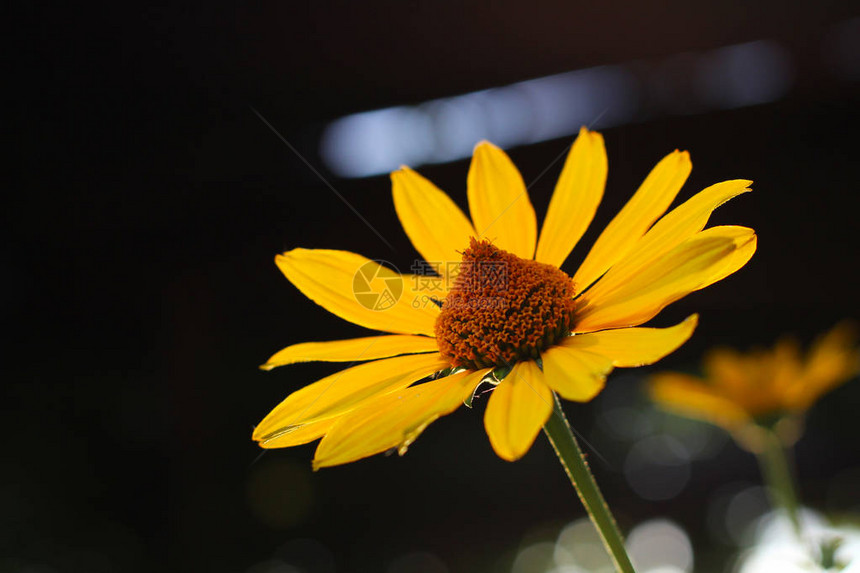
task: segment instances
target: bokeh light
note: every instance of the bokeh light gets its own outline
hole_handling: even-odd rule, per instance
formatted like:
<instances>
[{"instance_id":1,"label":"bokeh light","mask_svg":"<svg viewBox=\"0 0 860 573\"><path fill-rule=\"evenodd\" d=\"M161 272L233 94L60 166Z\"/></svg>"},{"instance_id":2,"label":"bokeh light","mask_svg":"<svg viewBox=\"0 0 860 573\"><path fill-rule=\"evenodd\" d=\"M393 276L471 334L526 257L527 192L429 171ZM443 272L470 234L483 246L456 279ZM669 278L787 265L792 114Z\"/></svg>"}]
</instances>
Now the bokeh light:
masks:
<instances>
[{"instance_id":1,"label":"bokeh light","mask_svg":"<svg viewBox=\"0 0 860 573\"><path fill-rule=\"evenodd\" d=\"M736 573L806 573L813 571L840 570L847 573L855 573L860 570L860 526L855 524L836 526L831 524L821 515L811 510L802 510L801 517L802 540L799 540L791 524L785 516L778 512L769 512L758 520L751 547L740 555L735 569ZM838 544L835 551L834 562L838 567L824 569L821 562L821 548L833 544L838 539Z\"/></svg>"},{"instance_id":2,"label":"bokeh light","mask_svg":"<svg viewBox=\"0 0 860 573\"><path fill-rule=\"evenodd\" d=\"M571 523L564 527L559 534L555 544L554 555L554 561L558 568L569 567L581 571L612 571L613 567L595 527L588 518L582 518ZM558 573L565 570L560 568Z\"/></svg>"},{"instance_id":3,"label":"bokeh light","mask_svg":"<svg viewBox=\"0 0 860 573\"><path fill-rule=\"evenodd\" d=\"M652 519L636 526L630 533L626 541L627 550L637 570L641 572L660 573L690 573L693 569L693 551L690 540L684 529L672 521L665 519Z\"/></svg>"},{"instance_id":4,"label":"bokeh light","mask_svg":"<svg viewBox=\"0 0 860 573\"><path fill-rule=\"evenodd\" d=\"M510 573L613 573L615 569L595 528L588 518L581 518L566 525L559 532L555 542L540 541L524 545L516 555ZM628 553L639 573L691 573L693 569L693 550L689 537L682 527L668 519L656 518L639 524L631 530L625 543Z\"/></svg>"}]
</instances>

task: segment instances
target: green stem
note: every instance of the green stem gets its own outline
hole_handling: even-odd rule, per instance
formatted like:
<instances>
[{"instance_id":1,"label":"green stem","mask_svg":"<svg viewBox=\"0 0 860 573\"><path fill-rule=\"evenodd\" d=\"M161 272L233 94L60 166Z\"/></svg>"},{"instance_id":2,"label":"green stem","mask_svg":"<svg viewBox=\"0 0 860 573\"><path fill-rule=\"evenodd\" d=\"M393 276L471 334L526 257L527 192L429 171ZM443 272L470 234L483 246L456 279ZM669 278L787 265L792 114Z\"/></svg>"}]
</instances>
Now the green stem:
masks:
<instances>
[{"instance_id":1,"label":"green stem","mask_svg":"<svg viewBox=\"0 0 860 573\"><path fill-rule=\"evenodd\" d=\"M592 522L598 531L606 549L612 559L618 573L636 573L626 552L622 538L612 514L597 485L561 407L558 397L554 395L554 411L544 426L544 430L579 497L586 509Z\"/></svg>"},{"instance_id":2,"label":"green stem","mask_svg":"<svg viewBox=\"0 0 860 573\"><path fill-rule=\"evenodd\" d=\"M801 529L798 511L799 506L792 469L787 456L786 450L778 436L771 430L762 428L763 444L763 449L757 456L765 483L772 493L774 505L783 508L791 521L796 534L801 537Z\"/></svg>"}]
</instances>

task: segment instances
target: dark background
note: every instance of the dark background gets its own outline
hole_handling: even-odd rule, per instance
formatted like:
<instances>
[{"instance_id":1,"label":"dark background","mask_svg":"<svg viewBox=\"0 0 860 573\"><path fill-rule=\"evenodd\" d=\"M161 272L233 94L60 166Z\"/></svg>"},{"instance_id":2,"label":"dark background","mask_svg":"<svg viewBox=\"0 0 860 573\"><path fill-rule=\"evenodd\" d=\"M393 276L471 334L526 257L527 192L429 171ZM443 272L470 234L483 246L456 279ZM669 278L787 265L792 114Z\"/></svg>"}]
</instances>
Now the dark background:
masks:
<instances>
[{"instance_id":1,"label":"dark background","mask_svg":"<svg viewBox=\"0 0 860 573\"><path fill-rule=\"evenodd\" d=\"M524 459L511 465L495 457L482 430L482 404L438 422L402 458L380 456L341 468L310 472L311 446L260 454L250 437L252 427L287 393L337 369L331 365L297 365L267 373L256 369L271 353L294 342L362 336L363 331L317 308L286 281L273 264L273 254L296 246L349 249L406 269L416 255L395 218L387 176L347 181L324 175L396 248L391 251L250 111L254 106L318 169L317 141L324 123L348 113L421 101L597 65L647 61L759 39L777 39L791 54L796 80L786 96L771 104L705 113L663 113L604 130L611 165L606 197L584 245L588 245L661 156L676 148L691 150L695 169L681 197L722 179L751 178L756 189L719 210L712 222L751 225L760 235L758 255L736 276L671 306L653 324L668 325L695 311L702 315L697 335L662 366L691 368L712 344L769 344L785 331L806 341L844 317L860 318L857 295L860 82L835 72L824 41L835 25L860 15L857 3L623 2L551 3L260 3L139 7L19 5L12 9L7 141L11 144L4 223L2 312L5 329L0 471L0 568L4 571L276 571L275 557L307 572L390 571L398 555L431 551L453 572L506 571L521 540L584 515L542 436ZM705 517L710 493L727 484L759 481L755 460L727 441L712 457L692 463L690 482L672 499L648 502L635 494L620 469L632 441L611 440L596 415L617 399L644 409L638 377L610 378L610 390L590 404L568 407L573 424L603 455L594 470L625 530L650 517L667 516L685 527L696 549L697 571L721 571L736 548L710 530ZM860 466L855 410L860 391L856 381L827 396L813 411L797 453L803 499L811 507L836 513L860 505L860 493L832 485ZM510 150L527 181L534 179L571 140L561 139ZM464 206L466 161L420 169ZM532 201L542 217L559 170L556 165L532 188ZM570 273L586 251L578 247L565 267Z\"/></svg>"}]
</instances>

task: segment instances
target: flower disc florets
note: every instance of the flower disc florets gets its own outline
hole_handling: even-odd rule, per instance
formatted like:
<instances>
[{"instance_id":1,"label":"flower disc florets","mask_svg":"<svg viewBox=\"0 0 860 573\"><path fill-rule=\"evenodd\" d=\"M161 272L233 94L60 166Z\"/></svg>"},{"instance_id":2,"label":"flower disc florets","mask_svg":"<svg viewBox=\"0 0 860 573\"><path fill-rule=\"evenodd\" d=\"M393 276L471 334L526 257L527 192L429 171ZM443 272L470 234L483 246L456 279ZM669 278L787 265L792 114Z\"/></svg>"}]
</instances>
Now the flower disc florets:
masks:
<instances>
[{"instance_id":1,"label":"flower disc florets","mask_svg":"<svg viewBox=\"0 0 860 573\"><path fill-rule=\"evenodd\" d=\"M539 357L541 352L570 334L574 309L574 285L570 278L556 267L535 261L522 259L493 245L488 241L478 241L472 238L470 245L463 253L462 265L453 287L443 303L442 310L435 324L435 331L440 351L453 365L472 369L513 365L516 361Z\"/></svg>"}]
</instances>

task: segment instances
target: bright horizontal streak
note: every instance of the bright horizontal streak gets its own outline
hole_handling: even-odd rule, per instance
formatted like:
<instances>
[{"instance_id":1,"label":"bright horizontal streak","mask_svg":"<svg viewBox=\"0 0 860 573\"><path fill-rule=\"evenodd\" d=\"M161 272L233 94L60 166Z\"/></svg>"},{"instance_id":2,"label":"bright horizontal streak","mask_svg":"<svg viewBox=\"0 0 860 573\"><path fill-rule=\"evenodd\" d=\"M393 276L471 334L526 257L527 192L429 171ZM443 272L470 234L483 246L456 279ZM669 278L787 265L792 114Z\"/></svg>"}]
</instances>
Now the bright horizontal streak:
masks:
<instances>
[{"instance_id":1,"label":"bright horizontal streak","mask_svg":"<svg viewBox=\"0 0 860 573\"><path fill-rule=\"evenodd\" d=\"M537 142L575 134L582 125L606 127L629 121L636 109L638 101L638 87L635 79L630 72L620 67L601 67L577 71L534 80L520 84L530 97L534 121L533 130L529 139L519 143Z\"/></svg>"},{"instance_id":2,"label":"bright horizontal streak","mask_svg":"<svg viewBox=\"0 0 860 573\"><path fill-rule=\"evenodd\" d=\"M322 157L331 170L341 177L362 177L391 171L403 164L423 164L434 149L434 132L428 116L418 109L404 106L354 114L337 120L327 127L321 145Z\"/></svg>"},{"instance_id":3,"label":"bright horizontal streak","mask_svg":"<svg viewBox=\"0 0 860 573\"><path fill-rule=\"evenodd\" d=\"M763 40L730 46L709 52L702 57L697 74L697 86L704 101L718 108L734 108L770 102L782 98L790 87L793 79L793 71L788 53L782 46L772 41Z\"/></svg>"},{"instance_id":4,"label":"bright horizontal streak","mask_svg":"<svg viewBox=\"0 0 860 573\"><path fill-rule=\"evenodd\" d=\"M363 177L389 172L404 164L413 165L448 162L470 156L477 141L488 140L506 147L547 140L576 133L581 125L598 123L602 128L629 120L636 107L636 83L631 74L621 67L613 66L582 70L521 82L503 87L430 101L416 106L404 106L354 114L334 121L324 132L321 144L321 155L329 168L341 177Z\"/></svg>"},{"instance_id":5,"label":"bright horizontal streak","mask_svg":"<svg viewBox=\"0 0 860 573\"><path fill-rule=\"evenodd\" d=\"M333 121L324 131L320 146L322 159L330 170L340 177L365 177L390 172L404 165L416 167L422 164L448 162L469 157L478 141L487 140L506 148L574 135L583 124L596 129L628 123L643 114L640 79L624 66L601 66L534 79L500 87L430 101L414 106L401 106L353 114ZM768 41L757 41L717 49L698 56L691 54L695 88L692 101L675 103L702 108L732 108L769 102L782 97L791 86L793 73L789 56L781 45Z\"/></svg>"}]
</instances>

